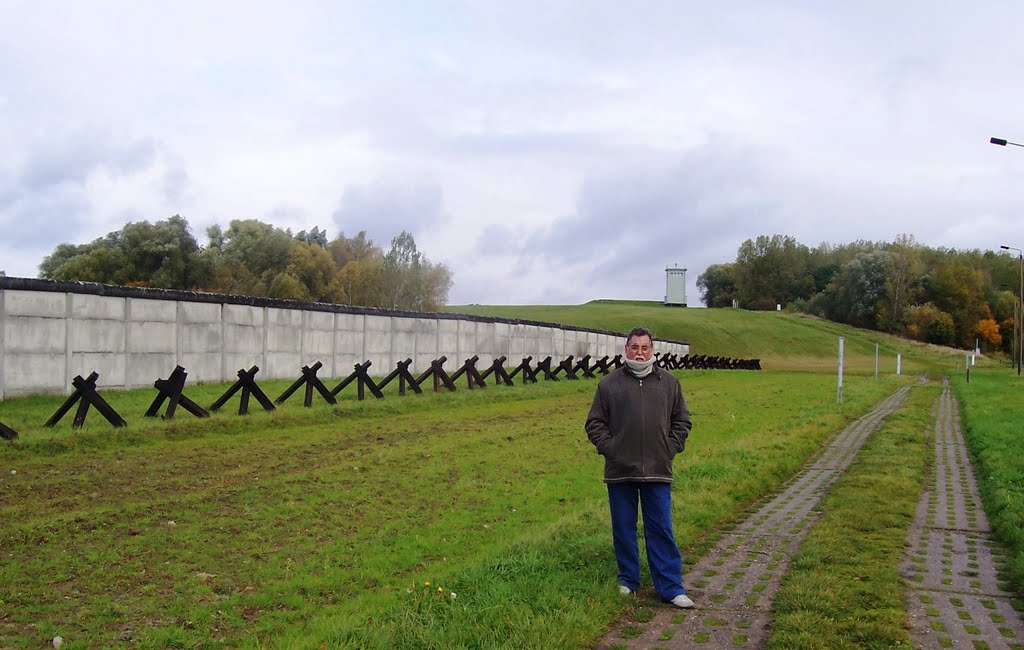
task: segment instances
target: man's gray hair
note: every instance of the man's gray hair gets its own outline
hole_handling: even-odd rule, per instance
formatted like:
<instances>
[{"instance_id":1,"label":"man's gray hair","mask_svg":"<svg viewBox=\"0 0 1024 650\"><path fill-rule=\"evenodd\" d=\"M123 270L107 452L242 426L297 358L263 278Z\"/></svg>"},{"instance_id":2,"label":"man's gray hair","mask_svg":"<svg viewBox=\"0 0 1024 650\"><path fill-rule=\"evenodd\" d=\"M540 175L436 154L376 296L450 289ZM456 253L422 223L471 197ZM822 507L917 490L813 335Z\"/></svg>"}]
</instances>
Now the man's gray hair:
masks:
<instances>
[{"instance_id":1,"label":"man's gray hair","mask_svg":"<svg viewBox=\"0 0 1024 650\"><path fill-rule=\"evenodd\" d=\"M634 337L648 337L651 341L653 347L654 339L653 333L647 327L635 327L627 333L626 344L628 346Z\"/></svg>"}]
</instances>

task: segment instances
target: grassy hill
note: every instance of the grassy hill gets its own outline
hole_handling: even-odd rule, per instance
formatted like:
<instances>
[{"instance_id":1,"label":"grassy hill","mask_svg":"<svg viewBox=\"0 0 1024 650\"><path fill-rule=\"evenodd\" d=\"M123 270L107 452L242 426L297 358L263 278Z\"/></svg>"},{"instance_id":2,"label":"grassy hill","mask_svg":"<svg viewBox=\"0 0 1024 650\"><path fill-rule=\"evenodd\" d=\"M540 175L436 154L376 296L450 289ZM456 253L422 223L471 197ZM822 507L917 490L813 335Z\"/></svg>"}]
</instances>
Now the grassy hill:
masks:
<instances>
[{"instance_id":1,"label":"grassy hill","mask_svg":"<svg viewBox=\"0 0 1024 650\"><path fill-rule=\"evenodd\" d=\"M799 313L749 311L733 309L696 309L668 308L657 302L598 300L579 305L515 306L468 305L448 306L449 312L551 322L623 332L636 325L649 326L658 337L689 342L692 353L747 358L760 358L765 369L781 369L823 371L836 366L838 353L838 337L845 337L846 371L853 373L874 373L875 343L879 344L879 372L895 372L896 353L903 354L903 373L947 373L963 367L964 351L923 344L889 335L830 322Z\"/></svg>"}]
</instances>

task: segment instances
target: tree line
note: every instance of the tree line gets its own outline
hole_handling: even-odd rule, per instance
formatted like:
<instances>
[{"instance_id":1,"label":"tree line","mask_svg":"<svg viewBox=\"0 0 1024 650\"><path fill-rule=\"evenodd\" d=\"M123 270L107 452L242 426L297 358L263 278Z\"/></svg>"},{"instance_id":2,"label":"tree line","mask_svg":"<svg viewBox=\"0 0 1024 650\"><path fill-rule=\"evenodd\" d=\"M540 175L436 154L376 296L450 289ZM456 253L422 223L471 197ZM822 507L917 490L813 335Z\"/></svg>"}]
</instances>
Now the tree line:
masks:
<instances>
[{"instance_id":1,"label":"tree line","mask_svg":"<svg viewBox=\"0 0 1024 650\"><path fill-rule=\"evenodd\" d=\"M130 286L179 289L419 311L437 311L446 303L453 276L444 264L430 262L417 248L413 235L405 231L393 238L386 253L361 231L349 238L342 233L329 242L326 231L315 228L295 234L255 219L232 220L225 230L219 224L208 227L206 246L199 245L185 219L178 215L158 222L130 222L122 228L86 244L59 244L39 265L39 277L57 280L98 282Z\"/></svg>"},{"instance_id":2,"label":"tree line","mask_svg":"<svg viewBox=\"0 0 1024 650\"><path fill-rule=\"evenodd\" d=\"M1018 258L993 251L933 248L922 245L909 235L900 235L891 242L858 241L838 245L823 243L813 249L798 242L793 236L773 235L746 240L740 245L735 262L710 265L696 280L704 304L709 307L735 306L754 310L775 309L779 305L849 325L893 333L920 341L973 349L976 338L985 350L1011 351L1020 275Z\"/></svg>"}]
</instances>

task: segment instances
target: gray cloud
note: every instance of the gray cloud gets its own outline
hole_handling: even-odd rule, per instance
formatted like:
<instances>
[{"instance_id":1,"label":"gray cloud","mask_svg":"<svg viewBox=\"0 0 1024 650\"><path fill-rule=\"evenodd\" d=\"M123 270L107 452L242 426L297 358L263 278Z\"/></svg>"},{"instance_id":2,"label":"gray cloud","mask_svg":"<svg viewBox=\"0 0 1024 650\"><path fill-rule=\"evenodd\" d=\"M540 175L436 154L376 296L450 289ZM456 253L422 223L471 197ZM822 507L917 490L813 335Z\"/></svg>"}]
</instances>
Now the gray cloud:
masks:
<instances>
[{"instance_id":1,"label":"gray cloud","mask_svg":"<svg viewBox=\"0 0 1024 650\"><path fill-rule=\"evenodd\" d=\"M346 188L332 217L335 227L349 237L364 229L370 238L386 250L392 238L405 229L415 236L429 229L439 227L449 218L442 213L442 189L438 183L431 181L387 178L363 185L354 185Z\"/></svg>"},{"instance_id":2,"label":"gray cloud","mask_svg":"<svg viewBox=\"0 0 1024 650\"><path fill-rule=\"evenodd\" d=\"M81 188L73 185L61 185L44 192L25 192L18 197L0 206L0 228L3 232L6 243L29 248L52 248L56 243L72 240L88 226L90 203L89 197Z\"/></svg>"},{"instance_id":3,"label":"gray cloud","mask_svg":"<svg viewBox=\"0 0 1024 650\"><path fill-rule=\"evenodd\" d=\"M642 291L649 298L658 298L663 288L664 267L677 263L692 270L687 276L692 288L698 274L710 263L731 261L742 238L772 231L781 222L779 206L761 190L765 183L753 153L718 143L679 157L657 156L624 163L588 176L581 189L575 213L556 218L548 227L534 231L518 247L502 228L486 229L477 244L483 250L496 250L504 239L505 252L536 262L577 269L574 288L584 287L592 295L630 296ZM689 300L696 305L697 297L691 287Z\"/></svg>"},{"instance_id":4,"label":"gray cloud","mask_svg":"<svg viewBox=\"0 0 1024 650\"><path fill-rule=\"evenodd\" d=\"M506 225L502 224L490 224L485 226L478 238L474 250L481 256L506 255L511 251L522 254L523 235L514 231Z\"/></svg>"},{"instance_id":5,"label":"gray cloud","mask_svg":"<svg viewBox=\"0 0 1024 650\"><path fill-rule=\"evenodd\" d=\"M169 205L180 205L186 199L190 185L190 178L184 163L171 155L161 180L161 192L164 199Z\"/></svg>"},{"instance_id":6,"label":"gray cloud","mask_svg":"<svg viewBox=\"0 0 1024 650\"><path fill-rule=\"evenodd\" d=\"M83 127L76 130L51 133L44 141L27 143L23 155L11 165L12 171L0 179L0 224L9 242L25 247L53 246L61 242L75 242L102 234L109 223L114 230L129 220L166 218L169 214L148 215L140 206L121 206L105 214L97 214L96 205L106 198L94 195L93 181L100 176L107 184L144 176L152 170L163 168L153 183L146 184L152 195L176 212L187 191L190 180L182 162L162 149L152 138L124 137L102 128Z\"/></svg>"},{"instance_id":7,"label":"gray cloud","mask_svg":"<svg viewBox=\"0 0 1024 650\"><path fill-rule=\"evenodd\" d=\"M137 140L121 141L111 134L95 130L84 130L64 136L33 149L21 167L18 180L26 191L64 183L84 183L91 173L102 169L114 175L125 175L140 171L151 166L156 158L157 148L151 140Z\"/></svg>"}]
</instances>

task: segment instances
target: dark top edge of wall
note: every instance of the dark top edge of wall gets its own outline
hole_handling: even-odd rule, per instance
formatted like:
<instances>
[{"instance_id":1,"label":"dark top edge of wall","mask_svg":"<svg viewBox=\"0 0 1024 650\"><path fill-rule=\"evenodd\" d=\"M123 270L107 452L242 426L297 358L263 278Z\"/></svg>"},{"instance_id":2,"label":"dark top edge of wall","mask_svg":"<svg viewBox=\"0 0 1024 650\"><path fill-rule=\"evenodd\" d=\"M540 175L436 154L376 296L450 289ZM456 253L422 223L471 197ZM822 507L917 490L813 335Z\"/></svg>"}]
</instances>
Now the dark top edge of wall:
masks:
<instances>
[{"instance_id":1,"label":"dark top edge of wall","mask_svg":"<svg viewBox=\"0 0 1024 650\"><path fill-rule=\"evenodd\" d=\"M625 333L539 321L442 312L418 312L281 299L167 289L120 286L89 282L57 281L45 279L0 276L0 289L84 294L111 297L242 305L246 306L304 310L348 314L421 318L432 318L549 327L564 330L579 331L624 337ZM689 345L686 341L659 339L663 342Z\"/></svg>"}]
</instances>

